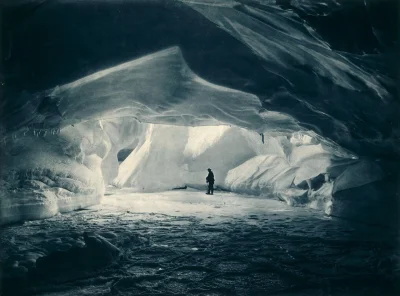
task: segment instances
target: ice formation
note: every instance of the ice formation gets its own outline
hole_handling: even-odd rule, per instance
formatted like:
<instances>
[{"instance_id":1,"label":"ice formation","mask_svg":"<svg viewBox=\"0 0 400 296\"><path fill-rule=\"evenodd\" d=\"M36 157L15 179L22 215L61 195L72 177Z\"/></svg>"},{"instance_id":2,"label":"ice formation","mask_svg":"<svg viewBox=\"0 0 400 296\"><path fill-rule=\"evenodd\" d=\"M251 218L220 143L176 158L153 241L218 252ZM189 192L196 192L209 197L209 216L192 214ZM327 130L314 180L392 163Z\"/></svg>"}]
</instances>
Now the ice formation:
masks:
<instances>
[{"instance_id":1,"label":"ice formation","mask_svg":"<svg viewBox=\"0 0 400 296\"><path fill-rule=\"evenodd\" d=\"M59 1L29 6L7 6L5 15L4 76L0 114L0 148L1 156L0 223L48 217L57 213L86 207L100 202L106 184L129 186L146 191L164 190L185 185L203 189L206 168L213 167L220 189L276 197L290 204L314 207L335 215L378 219L380 208L388 217L398 200L395 192L400 152L398 116L400 107L396 98L393 42L385 34L371 7L376 4L365 1L371 45L357 39L354 43L367 51L347 47L325 31L322 19L334 12L353 8L352 4L337 5L336 1L324 0L325 5L314 5L312 1L265 1L174 1L167 5L162 1L150 4L142 1L99 1L94 11L88 1ZM123 148L133 151L119 166L117 155ZM157 14L142 14L150 8Z\"/></svg>"},{"instance_id":2,"label":"ice formation","mask_svg":"<svg viewBox=\"0 0 400 296\"><path fill-rule=\"evenodd\" d=\"M106 121L90 121L63 128L57 134L48 134L36 135L35 131L27 132L23 137L17 137L3 145L3 153L8 156L3 159L0 198L1 223L6 223L29 219L34 219L50 217L59 212L64 212L87 207L100 202L104 192L104 186L111 180L117 176L118 166L117 154L120 149L138 144L142 139L141 135L146 128L146 124L142 124L131 118L122 118Z\"/></svg>"},{"instance_id":3,"label":"ice formation","mask_svg":"<svg viewBox=\"0 0 400 296\"><path fill-rule=\"evenodd\" d=\"M117 187L133 187L136 191L154 192L187 186L205 191L205 179L207 167L212 167L216 178L215 186L220 189L247 194L264 196L268 198L277 198L291 205L308 207L325 211L330 214L334 193L375 182L383 177L383 173L377 164L355 159L350 155L341 158L319 144L315 144L317 140L307 136L305 142L299 143L299 133L290 136L266 137L263 143L256 132L236 127L220 126L186 127L155 124L148 126L144 139L120 165L118 176L111 182Z\"/></svg>"},{"instance_id":4,"label":"ice formation","mask_svg":"<svg viewBox=\"0 0 400 296\"><path fill-rule=\"evenodd\" d=\"M146 139L142 145L137 147L120 166L118 177L114 180L114 184L121 187L127 186L135 187L139 190L150 191L164 190L185 185L203 189L205 182L204 172L211 166L217 177L216 186L226 187L224 180L229 170L256 155L268 151L268 146L263 145L257 133L236 127L219 126L195 127L182 127L163 125L153 125L148 129Z\"/></svg>"}]
</instances>

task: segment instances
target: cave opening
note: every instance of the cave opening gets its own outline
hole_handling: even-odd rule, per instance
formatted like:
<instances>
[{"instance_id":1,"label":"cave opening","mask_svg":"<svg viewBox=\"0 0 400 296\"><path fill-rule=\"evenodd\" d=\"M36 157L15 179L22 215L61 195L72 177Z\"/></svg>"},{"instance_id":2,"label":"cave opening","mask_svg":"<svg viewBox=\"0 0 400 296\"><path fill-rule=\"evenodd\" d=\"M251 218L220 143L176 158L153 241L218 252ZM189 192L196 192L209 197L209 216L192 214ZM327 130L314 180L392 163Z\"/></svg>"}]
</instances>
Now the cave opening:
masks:
<instances>
[{"instance_id":1,"label":"cave opening","mask_svg":"<svg viewBox=\"0 0 400 296\"><path fill-rule=\"evenodd\" d=\"M5 0L0 8L3 18L1 23L2 51L6 55L0 61L0 295L91 295L245 295L400 295L399 210L400 106L396 89L397 55L394 25L398 22L392 3L397 1L324 1L182 0L170 1L112 0ZM205 195L207 168L215 173L214 195Z\"/></svg>"},{"instance_id":2,"label":"cave opening","mask_svg":"<svg viewBox=\"0 0 400 296\"><path fill-rule=\"evenodd\" d=\"M126 188L138 192L157 192L175 189L185 189L206 190L205 178L208 168L212 168L217 180L214 186L217 191L233 192L276 199L294 206L305 206L324 211L330 215L331 195L333 180L338 176L331 172L333 167L340 167L342 172L352 161L351 157L338 157L310 136L299 133L275 136L261 134L242 128L227 125L190 127L154 124L147 124L141 136L122 135L127 138L134 137L132 144L125 140L118 140L129 145L118 151L117 155L112 154L103 161L109 165L102 165L102 171L107 187ZM118 163L107 161L111 157L116 157ZM103 120L103 128L108 124Z\"/></svg>"},{"instance_id":3,"label":"cave opening","mask_svg":"<svg viewBox=\"0 0 400 296\"><path fill-rule=\"evenodd\" d=\"M134 149L124 148L126 149L122 149L118 152L117 156L118 162L120 165L129 155Z\"/></svg>"}]
</instances>

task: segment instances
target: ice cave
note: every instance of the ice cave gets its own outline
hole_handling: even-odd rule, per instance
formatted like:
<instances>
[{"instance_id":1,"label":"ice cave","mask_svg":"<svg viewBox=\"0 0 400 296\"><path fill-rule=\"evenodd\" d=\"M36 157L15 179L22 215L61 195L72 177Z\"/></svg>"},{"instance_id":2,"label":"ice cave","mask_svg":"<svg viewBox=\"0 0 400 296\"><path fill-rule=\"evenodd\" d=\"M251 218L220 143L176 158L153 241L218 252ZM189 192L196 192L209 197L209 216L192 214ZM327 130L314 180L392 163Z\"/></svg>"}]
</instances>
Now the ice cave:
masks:
<instances>
[{"instance_id":1,"label":"ice cave","mask_svg":"<svg viewBox=\"0 0 400 296\"><path fill-rule=\"evenodd\" d=\"M1 43L0 158L0 295L398 295L400 278L399 191L400 138L398 84L398 1L290 0L181 0L177 1L101 0L6 0L2 5ZM214 196L205 196L207 168L212 168L216 178Z\"/></svg>"}]
</instances>

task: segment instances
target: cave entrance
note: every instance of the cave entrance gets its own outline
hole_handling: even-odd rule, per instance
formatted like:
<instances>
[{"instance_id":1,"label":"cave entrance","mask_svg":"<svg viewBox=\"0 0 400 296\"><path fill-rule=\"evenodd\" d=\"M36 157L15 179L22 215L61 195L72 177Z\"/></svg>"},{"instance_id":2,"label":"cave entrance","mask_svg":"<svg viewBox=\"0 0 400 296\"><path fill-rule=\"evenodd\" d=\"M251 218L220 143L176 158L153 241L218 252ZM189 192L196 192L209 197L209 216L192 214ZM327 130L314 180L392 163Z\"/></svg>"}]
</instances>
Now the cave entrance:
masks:
<instances>
[{"instance_id":1,"label":"cave entrance","mask_svg":"<svg viewBox=\"0 0 400 296\"><path fill-rule=\"evenodd\" d=\"M176 189L193 189L207 191L206 177L208 173L206 169L211 168L215 176L214 189L258 196L264 196L277 198L291 205L299 205L311 203L313 207L325 210L330 203L330 193L332 189L332 182L326 175L327 171L331 164L332 155L313 139L309 136L302 136L298 134L276 136L262 135L252 131L234 126L199 126L195 127L154 124L148 124L133 144L118 151L116 157L119 164L118 171L109 181L110 186L128 189L137 192L160 192Z\"/></svg>"},{"instance_id":2,"label":"cave entrance","mask_svg":"<svg viewBox=\"0 0 400 296\"><path fill-rule=\"evenodd\" d=\"M123 148L125 149L121 149L118 153L117 155L118 163L120 164L131 154L134 149L132 148Z\"/></svg>"},{"instance_id":3,"label":"cave entrance","mask_svg":"<svg viewBox=\"0 0 400 296\"><path fill-rule=\"evenodd\" d=\"M168 190L176 188L190 188L204 189L207 169L211 167L216 177L215 187L228 190L226 179L230 171L252 158L265 152L266 145L262 142L262 138L257 133L233 126L202 126L196 127L149 124L142 134L133 144L118 151L116 156L119 164L118 173L111 181L111 185L119 187L126 187L135 188L143 192Z\"/></svg>"}]
</instances>

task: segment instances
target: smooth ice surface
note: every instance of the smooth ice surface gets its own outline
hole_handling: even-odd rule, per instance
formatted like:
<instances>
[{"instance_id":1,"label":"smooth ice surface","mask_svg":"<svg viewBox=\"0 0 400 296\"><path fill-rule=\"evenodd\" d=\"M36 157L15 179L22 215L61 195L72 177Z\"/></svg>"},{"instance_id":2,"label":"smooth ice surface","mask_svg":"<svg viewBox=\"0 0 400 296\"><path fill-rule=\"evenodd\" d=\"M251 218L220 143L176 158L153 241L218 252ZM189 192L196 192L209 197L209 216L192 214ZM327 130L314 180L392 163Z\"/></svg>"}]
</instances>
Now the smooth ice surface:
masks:
<instances>
[{"instance_id":1,"label":"smooth ice surface","mask_svg":"<svg viewBox=\"0 0 400 296\"><path fill-rule=\"evenodd\" d=\"M328 167L332 164L331 159L335 158L319 144L320 145L308 145L297 147L295 147L289 157L289 161L291 166L300 168L296 172L296 176L293 182L297 185L303 181L310 179L319 175L327 172Z\"/></svg>"},{"instance_id":2,"label":"smooth ice surface","mask_svg":"<svg viewBox=\"0 0 400 296\"><path fill-rule=\"evenodd\" d=\"M230 170L226 178L226 181L233 190L234 190L256 194L257 193L271 194L276 190L290 187L295 176L295 170L291 168L286 159L275 155L260 155L249 160L237 167Z\"/></svg>"},{"instance_id":3,"label":"smooth ice surface","mask_svg":"<svg viewBox=\"0 0 400 296\"><path fill-rule=\"evenodd\" d=\"M353 165L348 166L344 172L340 175L336 181L333 189L334 193L342 190L360 186L380 180L383 178L384 174L382 170L379 165L373 162L367 161L362 161L364 162L357 163Z\"/></svg>"},{"instance_id":4,"label":"smooth ice surface","mask_svg":"<svg viewBox=\"0 0 400 296\"><path fill-rule=\"evenodd\" d=\"M192 128L188 129L188 137L184 152L184 156L197 157L203 153L215 143L229 130L229 126L208 126L202 127Z\"/></svg>"},{"instance_id":5,"label":"smooth ice surface","mask_svg":"<svg viewBox=\"0 0 400 296\"><path fill-rule=\"evenodd\" d=\"M205 185L205 173L210 166L217 176L215 185L225 187L224 179L228 171L257 154L268 153L270 145L264 145L257 133L236 127L222 126L194 127L184 127L164 125L151 125L147 131L144 141L121 163L118 176L112 183L120 187L134 187L142 191L158 191L187 185L196 187ZM272 145L272 150L277 150L277 145ZM270 142L275 143L273 138Z\"/></svg>"},{"instance_id":6,"label":"smooth ice surface","mask_svg":"<svg viewBox=\"0 0 400 296\"><path fill-rule=\"evenodd\" d=\"M22 225L14 225L3 228L0 237L2 248L0 255L5 269L3 287L13 295L22 290L35 291L36 295L113 295L118 294L205 295L262 295L266 294L305 295L397 295L399 274L398 263L399 254L398 237L392 230L323 216L320 212L299 208L294 208L278 201L219 192L212 197L198 191L172 191L156 193L132 193L127 189L119 190L113 189L107 192L102 204L87 210L58 215L50 219L26 222ZM72 252L79 254L89 247L87 242L98 241L91 248L103 261L94 267L84 257L78 261L71 256ZM117 248L120 253L120 259L106 260L108 254ZM54 258L53 264L43 264L48 258ZM90 240L85 237L85 233L95 233ZM77 265L62 261L66 257ZM29 283L24 281L29 273Z\"/></svg>"}]
</instances>

